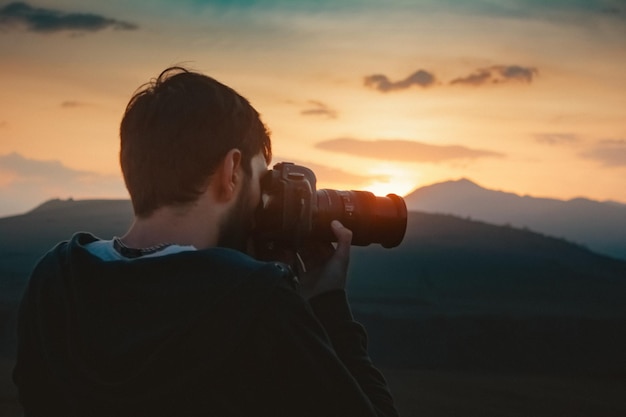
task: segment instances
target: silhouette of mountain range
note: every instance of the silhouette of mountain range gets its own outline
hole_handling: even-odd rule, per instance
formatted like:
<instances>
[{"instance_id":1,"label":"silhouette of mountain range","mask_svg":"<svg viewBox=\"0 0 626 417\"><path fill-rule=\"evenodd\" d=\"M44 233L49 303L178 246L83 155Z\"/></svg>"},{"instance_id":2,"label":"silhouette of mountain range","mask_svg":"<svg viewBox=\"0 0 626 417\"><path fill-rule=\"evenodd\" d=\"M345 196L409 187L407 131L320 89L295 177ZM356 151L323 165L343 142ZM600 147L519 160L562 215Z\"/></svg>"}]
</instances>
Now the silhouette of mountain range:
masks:
<instances>
[{"instance_id":1,"label":"silhouette of mountain range","mask_svg":"<svg viewBox=\"0 0 626 417\"><path fill-rule=\"evenodd\" d=\"M410 212L406 236L401 246L388 250L377 245L354 247L348 291L356 316L367 325L371 338L372 355L384 366L429 368L528 369L626 374L626 336L622 330L626 320L626 306L623 301L626 290L626 262L593 253L584 247L556 238L508 226L498 226L448 215ZM129 200L52 200L23 215L0 219L0 325L4 339L0 351L10 356L13 350L16 307L30 270L41 255L61 240L67 239L78 230L90 231L103 239L123 234L133 218Z\"/></svg>"},{"instance_id":2,"label":"silhouette of mountain range","mask_svg":"<svg viewBox=\"0 0 626 417\"><path fill-rule=\"evenodd\" d=\"M411 409L423 414L424 394L442 398L435 408L453 398L456 402L450 415L536 415L532 413L512 414L516 411L546 408L559 412L538 415L555 415L565 410L567 415L588 415L578 409L583 405L588 410L606 410L605 416L624 415L623 382L626 377L626 303L626 262L595 253L584 247L565 240L510 226L496 225L451 215L409 212L407 232L401 246L387 250L378 245L353 248L348 289L354 315L367 329L370 356L385 371L402 415L412 415ZM88 231L103 239L123 234L132 220L132 209L129 200L51 200L25 214L0 219L0 410L19 410L10 378L15 351L17 307L30 271L39 258L59 241L68 239L76 231ZM482 192L488 200L493 192L462 181L453 195L461 196L464 189L471 196ZM434 188L409 195L409 207L414 208L415 200L426 205ZM498 209L514 211L514 201L535 201L529 198L503 195L510 205L492 206L494 216ZM495 403L504 411L515 406L510 413L489 413ZM584 394L572 400L572 389ZM552 201L545 204L558 206L562 203ZM466 414L469 406L476 413Z\"/></svg>"},{"instance_id":3,"label":"silhouette of mountain range","mask_svg":"<svg viewBox=\"0 0 626 417\"><path fill-rule=\"evenodd\" d=\"M355 314L366 326L371 337L370 352L379 362L394 368L403 368L542 373L626 376L626 335L622 330L626 322L626 306L623 301L626 290L626 262L591 252L586 248L563 240L508 226L497 226L448 215L411 212L406 237L399 247L387 250L376 245L353 249L349 292Z\"/></svg>"},{"instance_id":4,"label":"silhouette of mountain range","mask_svg":"<svg viewBox=\"0 0 626 417\"><path fill-rule=\"evenodd\" d=\"M404 198L410 210L450 214L479 220L494 224L506 224L521 228L528 228L534 231L566 239L572 242L584 245L594 251L618 258L626 260L626 205L612 201L600 202L578 197L567 201L518 195L513 193L486 189L467 179L461 179L456 181L448 181L419 188Z\"/></svg>"}]
</instances>

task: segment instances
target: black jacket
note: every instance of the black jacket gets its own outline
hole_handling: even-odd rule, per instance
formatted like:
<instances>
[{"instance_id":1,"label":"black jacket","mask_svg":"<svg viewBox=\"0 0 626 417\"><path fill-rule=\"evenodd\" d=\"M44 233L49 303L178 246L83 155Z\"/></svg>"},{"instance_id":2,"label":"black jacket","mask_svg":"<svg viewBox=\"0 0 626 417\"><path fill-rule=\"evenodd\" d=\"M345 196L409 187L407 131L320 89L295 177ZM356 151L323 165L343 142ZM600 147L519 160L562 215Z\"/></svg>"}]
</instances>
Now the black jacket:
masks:
<instances>
[{"instance_id":1,"label":"black jacket","mask_svg":"<svg viewBox=\"0 0 626 417\"><path fill-rule=\"evenodd\" d=\"M397 415L383 376L373 367L366 350L366 332L353 319L343 291L329 292L306 302L296 291L291 271L280 263L259 262L239 252L221 248L185 252L153 258L105 262L85 250L84 245L97 239L91 235L82 233L59 245L47 254L34 269L20 308L18 332L19 343L14 378L26 416L192 416L390 416Z\"/></svg>"}]
</instances>

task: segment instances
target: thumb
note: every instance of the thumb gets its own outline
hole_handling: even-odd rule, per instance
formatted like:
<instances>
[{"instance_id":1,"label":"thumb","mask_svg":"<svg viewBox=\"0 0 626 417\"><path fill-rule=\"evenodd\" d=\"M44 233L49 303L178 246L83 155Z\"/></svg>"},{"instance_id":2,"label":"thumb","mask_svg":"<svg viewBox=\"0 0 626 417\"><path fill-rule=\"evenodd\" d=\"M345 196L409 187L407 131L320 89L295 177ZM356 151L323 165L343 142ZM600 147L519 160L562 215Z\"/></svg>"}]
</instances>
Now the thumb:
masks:
<instances>
[{"instance_id":1,"label":"thumb","mask_svg":"<svg viewBox=\"0 0 626 417\"><path fill-rule=\"evenodd\" d=\"M331 228L337 239L337 246L335 254L339 257L347 260L349 257L352 238L352 231L346 228L342 223L337 220L333 220L331 223Z\"/></svg>"}]
</instances>

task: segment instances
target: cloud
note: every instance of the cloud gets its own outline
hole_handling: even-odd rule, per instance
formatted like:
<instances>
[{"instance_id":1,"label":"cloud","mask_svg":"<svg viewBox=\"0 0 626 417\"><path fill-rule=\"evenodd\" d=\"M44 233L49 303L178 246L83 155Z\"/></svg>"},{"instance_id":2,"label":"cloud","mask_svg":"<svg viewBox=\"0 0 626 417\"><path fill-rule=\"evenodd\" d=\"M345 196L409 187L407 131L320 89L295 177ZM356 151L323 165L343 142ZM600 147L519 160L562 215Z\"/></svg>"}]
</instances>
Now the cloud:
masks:
<instances>
[{"instance_id":1,"label":"cloud","mask_svg":"<svg viewBox=\"0 0 626 417\"><path fill-rule=\"evenodd\" d=\"M436 79L434 75L427 71L420 69L403 80L392 82L386 75L380 74L376 74L364 77L364 85L378 90L382 92L386 92L407 89L413 86L419 86L424 88L432 86L436 83Z\"/></svg>"},{"instance_id":2,"label":"cloud","mask_svg":"<svg viewBox=\"0 0 626 417\"><path fill-rule=\"evenodd\" d=\"M52 160L48 161L31 159L25 157L17 153L12 153L5 155L0 155L0 216L22 213L51 198L65 198L69 197L82 198L127 198L127 193L125 189L121 175L104 175L92 172L76 170L64 166L61 162Z\"/></svg>"},{"instance_id":3,"label":"cloud","mask_svg":"<svg viewBox=\"0 0 626 417\"><path fill-rule=\"evenodd\" d=\"M493 66L478 69L469 75L461 77L457 77L448 83L450 85L457 85L462 84L466 85L479 86L487 84L502 84L510 82L514 82L531 83L538 72L537 68L517 65L493 65ZM380 74L369 75L364 78L364 85L384 93L392 91L404 90L416 85L424 88L438 85L436 77L433 73L423 70L419 70L403 80L392 82L386 75Z\"/></svg>"},{"instance_id":4,"label":"cloud","mask_svg":"<svg viewBox=\"0 0 626 417\"><path fill-rule=\"evenodd\" d=\"M68 100L61 103L61 107L64 108L71 108L88 107L92 105L90 103L73 100Z\"/></svg>"},{"instance_id":5,"label":"cloud","mask_svg":"<svg viewBox=\"0 0 626 417\"><path fill-rule=\"evenodd\" d=\"M304 166L312 170L315 174L317 179L318 185L325 186L324 184L343 183L347 183L352 184L356 187L365 186L374 181L380 181L384 182L389 181L389 177L385 175L368 176L351 173L342 169L327 166L308 161L303 161L291 158L281 158L273 157L274 161L272 165L279 162L292 162L298 165Z\"/></svg>"},{"instance_id":6,"label":"cloud","mask_svg":"<svg viewBox=\"0 0 626 417\"><path fill-rule=\"evenodd\" d=\"M618 7L610 5L600 10L601 13L609 15L621 15L623 12L623 10Z\"/></svg>"},{"instance_id":7,"label":"cloud","mask_svg":"<svg viewBox=\"0 0 626 417\"><path fill-rule=\"evenodd\" d=\"M437 163L457 159L473 159L485 157L504 157L504 154L485 150L473 149L458 145L435 145L405 140L379 140L371 141L349 138L338 138L321 142L316 145L318 148L334 152L347 153L352 155L384 160L391 160L395 161Z\"/></svg>"},{"instance_id":8,"label":"cloud","mask_svg":"<svg viewBox=\"0 0 626 417\"><path fill-rule=\"evenodd\" d=\"M30 31L42 33L49 33L62 31L83 32L93 32L110 28L118 30L133 30L137 29L137 25L130 23L104 17L99 15L88 13L71 13L51 9L34 7L24 2L14 2L8 4L0 9L0 27L23 27Z\"/></svg>"},{"instance_id":9,"label":"cloud","mask_svg":"<svg viewBox=\"0 0 626 417\"><path fill-rule=\"evenodd\" d=\"M66 181L71 179L89 173L73 170L64 166L58 161L47 161L35 160L26 158L19 154L14 152L6 155L0 156L0 170L13 173L18 176L23 180L39 178L51 178L56 181Z\"/></svg>"},{"instance_id":10,"label":"cloud","mask_svg":"<svg viewBox=\"0 0 626 417\"><path fill-rule=\"evenodd\" d=\"M337 118L337 111L332 109L322 102L313 100L309 100L308 103L310 107L306 109L301 111L301 115L312 116L324 116L333 119Z\"/></svg>"},{"instance_id":11,"label":"cloud","mask_svg":"<svg viewBox=\"0 0 626 417\"><path fill-rule=\"evenodd\" d=\"M578 26L593 25L596 17L607 17L618 20L624 19L626 7L624 0L536 0L523 0L489 1L484 0L474 1L442 0L430 0L435 9L444 10L450 13L459 13L500 18L527 19L535 19L555 25L565 24Z\"/></svg>"},{"instance_id":12,"label":"cloud","mask_svg":"<svg viewBox=\"0 0 626 417\"><path fill-rule=\"evenodd\" d=\"M537 142L545 144L552 145L572 144L580 141L580 137L578 135L570 133L537 133L533 135Z\"/></svg>"},{"instance_id":13,"label":"cloud","mask_svg":"<svg viewBox=\"0 0 626 417\"><path fill-rule=\"evenodd\" d=\"M471 74L467 76L454 79L449 83L452 85L461 84L477 86L483 85L488 83L495 84L500 84L512 81L531 83L534 77L538 74L538 69L531 67L525 67L517 65L495 65L490 67L478 69Z\"/></svg>"},{"instance_id":14,"label":"cloud","mask_svg":"<svg viewBox=\"0 0 626 417\"><path fill-rule=\"evenodd\" d=\"M584 158L598 161L607 167L626 167L626 139L610 139L599 141L594 148L580 154Z\"/></svg>"}]
</instances>

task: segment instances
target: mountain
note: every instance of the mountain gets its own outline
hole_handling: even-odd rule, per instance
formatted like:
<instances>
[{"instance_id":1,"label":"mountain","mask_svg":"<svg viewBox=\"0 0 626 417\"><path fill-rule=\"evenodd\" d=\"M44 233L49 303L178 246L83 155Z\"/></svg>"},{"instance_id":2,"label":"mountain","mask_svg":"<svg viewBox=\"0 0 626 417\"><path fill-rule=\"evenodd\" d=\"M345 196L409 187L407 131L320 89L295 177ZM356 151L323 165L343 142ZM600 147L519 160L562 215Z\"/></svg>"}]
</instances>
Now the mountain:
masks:
<instances>
[{"instance_id":1,"label":"mountain","mask_svg":"<svg viewBox=\"0 0 626 417\"><path fill-rule=\"evenodd\" d=\"M626 290L626 262L592 252L586 248L564 240L509 226L499 226L450 215L410 212L405 240L397 248L385 249L378 245L353 248L348 285L348 293L355 317L367 328L370 354L378 366L389 369L398 403L407 410L421 407L412 388L439 382L436 395L460 398L456 415L464 414L468 388L489 405L497 397L507 405L511 398L501 393L503 377L510 382L508 388L516 399L522 392L539 393L529 406L541 407L551 395L552 401L571 403L569 388L575 382L585 394L601 387L596 400L604 408L619 405L618 411L602 415L623 415L623 381L626 376L626 307L623 301ZM2 397L15 408L14 392L9 380L15 349L15 331L18 302L32 267L45 251L80 230L89 231L104 239L124 233L133 217L129 200L52 200L23 215L0 219L0 415ZM461 394L451 392L450 383L459 383L458 375L468 384ZM487 384L489 391L479 391L474 384ZM479 407L474 415L491 415ZM588 406L596 410L597 403Z\"/></svg>"},{"instance_id":2,"label":"mountain","mask_svg":"<svg viewBox=\"0 0 626 417\"><path fill-rule=\"evenodd\" d=\"M589 317L612 317L626 315L619 286L626 280L626 262L600 255L568 241L509 226L499 226L455 216L420 212L409 212L406 236L399 247L387 250L375 244L365 247L353 247L350 290L352 298L359 303L393 304L395 311L402 311L402 306L412 306L408 314L428 312L487 313L583 315ZM76 231L88 231L103 239L123 234L132 220L132 208L129 200L51 200L23 215L0 218L0 300L12 301L23 288L30 270L39 258L59 241L69 239Z\"/></svg>"},{"instance_id":3,"label":"mountain","mask_svg":"<svg viewBox=\"0 0 626 417\"><path fill-rule=\"evenodd\" d=\"M626 292L626 262L593 253L584 247L563 240L508 226L498 226L448 215L410 212L405 239L399 247L389 250L376 245L353 248L349 290L356 309L364 313L379 312L389 318L410 318L443 315L565 316L598 319L615 318L626 319L623 296ZM52 200L23 215L0 219L0 299L5 306L14 305L24 287L29 271L40 256L59 241L67 239L76 231L89 231L102 238L110 238L125 232L132 218L132 209L129 200ZM465 190L474 188L488 196L490 192L468 182L450 184Z\"/></svg>"},{"instance_id":4,"label":"mountain","mask_svg":"<svg viewBox=\"0 0 626 417\"><path fill-rule=\"evenodd\" d=\"M355 315L366 327L370 336L370 354L380 363L392 368L403 369L463 370L472 372L547 373L570 375L607 375L623 379L626 375L626 333L622 330L626 324L626 262L594 253L581 246L526 230L505 226L497 226L448 215L410 212L406 237L399 247L388 250L376 245L353 249L348 290Z\"/></svg>"},{"instance_id":5,"label":"mountain","mask_svg":"<svg viewBox=\"0 0 626 417\"><path fill-rule=\"evenodd\" d=\"M565 240L507 226L498 226L454 216L410 211L406 235L401 245L389 250L376 245L353 248L351 272L355 280L349 286L354 301L366 303L384 303L394 305L384 314L411 315L446 313L465 314L551 315L595 317L620 317L626 319L626 305L622 302L626 290L626 262L592 252L583 246L573 244Z\"/></svg>"},{"instance_id":6,"label":"mountain","mask_svg":"<svg viewBox=\"0 0 626 417\"><path fill-rule=\"evenodd\" d=\"M410 210L450 214L479 220L494 224L511 225L520 228L526 228L549 235L566 239L572 242L584 245L594 251L618 258L626 260L626 205L614 202L600 202L582 198L578 198L567 201L518 195L513 193L486 189L467 179L444 182L419 188L404 198Z\"/></svg>"},{"instance_id":7,"label":"mountain","mask_svg":"<svg viewBox=\"0 0 626 417\"><path fill-rule=\"evenodd\" d=\"M132 220L132 208L129 200L62 200L56 199L49 201L22 215L0 218L0 303L12 303L23 288L28 274L36 261L58 241L68 239L76 231L89 231L102 238L110 238L117 234L124 234Z\"/></svg>"}]
</instances>

